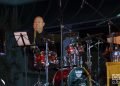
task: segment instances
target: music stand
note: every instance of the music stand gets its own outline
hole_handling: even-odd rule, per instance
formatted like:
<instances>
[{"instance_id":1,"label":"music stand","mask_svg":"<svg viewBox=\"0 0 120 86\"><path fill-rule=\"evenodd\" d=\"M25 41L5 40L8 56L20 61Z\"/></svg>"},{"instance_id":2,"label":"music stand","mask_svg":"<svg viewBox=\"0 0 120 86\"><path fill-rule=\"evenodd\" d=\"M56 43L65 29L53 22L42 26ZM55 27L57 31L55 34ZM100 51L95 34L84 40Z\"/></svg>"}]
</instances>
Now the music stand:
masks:
<instances>
[{"instance_id":1,"label":"music stand","mask_svg":"<svg viewBox=\"0 0 120 86\"><path fill-rule=\"evenodd\" d=\"M30 46L30 42L27 35L27 32L14 32L14 35L18 46L16 47L23 47L24 53L23 51L25 62L25 83L26 85L24 86L28 86L27 83L27 65L26 52L26 46Z\"/></svg>"}]
</instances>

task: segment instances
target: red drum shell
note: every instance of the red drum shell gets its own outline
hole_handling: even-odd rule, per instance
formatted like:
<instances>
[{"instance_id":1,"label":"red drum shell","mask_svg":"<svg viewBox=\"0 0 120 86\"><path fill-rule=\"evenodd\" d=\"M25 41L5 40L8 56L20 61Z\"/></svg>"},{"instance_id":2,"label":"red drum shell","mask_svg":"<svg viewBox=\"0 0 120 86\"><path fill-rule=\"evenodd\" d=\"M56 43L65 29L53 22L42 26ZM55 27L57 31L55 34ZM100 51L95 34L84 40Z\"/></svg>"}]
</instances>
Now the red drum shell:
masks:
<instances>
[{"instance_id":1,"label":"red drum shell","mask_svg":"<svg viewBox=\"0 0 120 86\"><path fill-rule=\"evenodd\" d=\"M40 53L36 53L35 56L35 63L38 63L45 64L45 54L46 56L45 51L41 51ZM50 63L57 64L57 53L53 51L49 51L48 54L48 60Z\"/></svg>"},{"instance_id":2,"label":"red drum shell","mask_svg":"<svg viewBox=\"0 0 120 86\"><path fill-rule=\"evenodd\" d=\"M56 72L53 78L53 85L56 86L61 86L61 82L63 79L64 86L66 82L67 85L67 78L69 73L71 69L72 68L63 68L65 69L61 69Z\"/></svg>"}]
</instances>

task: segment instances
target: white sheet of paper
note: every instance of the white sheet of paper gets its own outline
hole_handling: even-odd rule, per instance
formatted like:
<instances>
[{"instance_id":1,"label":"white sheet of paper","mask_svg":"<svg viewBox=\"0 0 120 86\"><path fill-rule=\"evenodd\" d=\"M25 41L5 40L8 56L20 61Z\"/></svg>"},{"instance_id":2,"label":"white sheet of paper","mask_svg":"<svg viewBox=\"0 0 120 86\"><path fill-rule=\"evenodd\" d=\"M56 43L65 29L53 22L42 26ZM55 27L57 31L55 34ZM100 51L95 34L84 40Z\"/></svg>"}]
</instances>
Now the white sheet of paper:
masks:
<instances>
[{"instance_id":1,"label":"white sheet of paper","mask_svg":"<svg viewBox=\"0 0 120 86\"><path fill-rule=\"evenodd\" d=\"M24 46L24 45L23 41L24 39L25 45L30 45L30 40L29 42L28 36L26 32L14 32L14 35L17 42L18 46ZM21 35L20 37L21 33L23 36L23 40L22 39Z\"/></svg>"}]
</instances>

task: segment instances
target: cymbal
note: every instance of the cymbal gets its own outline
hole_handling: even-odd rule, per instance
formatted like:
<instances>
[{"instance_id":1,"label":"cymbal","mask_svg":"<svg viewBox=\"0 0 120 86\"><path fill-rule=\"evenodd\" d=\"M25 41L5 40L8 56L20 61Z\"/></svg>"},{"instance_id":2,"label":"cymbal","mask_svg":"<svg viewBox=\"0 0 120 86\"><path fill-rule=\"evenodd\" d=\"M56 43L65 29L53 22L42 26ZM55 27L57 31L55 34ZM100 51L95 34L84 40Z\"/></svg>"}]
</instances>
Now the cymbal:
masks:
<instances>
[{"instance_id":1,"label":"cymbal","mask_svg":"<svg viewBox=\"0 0 120 86\"><path fill-rule=\"evenodd\" d=\"M91 34L93 35L87 34L87 36L82 40L86 41L84 40L89 40L94 39L92 38L98 39L104 42L105 42L104 38L103 40L101 36L105 34L101 33L97 33L99 34Z\"/></svg>"},{"instance_id":2,"label":"cymbal","mask_svg":"<svg viewBox=\"0 0 120 86\"><path fill-rule=\"evenodd\" d=\"M64 38L65 37L69 37L78 36L79 33L77 32L65 32L67 33L63 33Z\"/></svg>"},{"instance_id":3,"label":"cymbal","mask_svg":"<svg viewBox=\"0 0 120 86\"><path fill-rule=\"evenodd\" d=\"M46 33L45 38L50 40L52 42L59 42L60 40L60 34L55 34L49 33L51 34L47 34Z\"/></svg>"}]
</instances>

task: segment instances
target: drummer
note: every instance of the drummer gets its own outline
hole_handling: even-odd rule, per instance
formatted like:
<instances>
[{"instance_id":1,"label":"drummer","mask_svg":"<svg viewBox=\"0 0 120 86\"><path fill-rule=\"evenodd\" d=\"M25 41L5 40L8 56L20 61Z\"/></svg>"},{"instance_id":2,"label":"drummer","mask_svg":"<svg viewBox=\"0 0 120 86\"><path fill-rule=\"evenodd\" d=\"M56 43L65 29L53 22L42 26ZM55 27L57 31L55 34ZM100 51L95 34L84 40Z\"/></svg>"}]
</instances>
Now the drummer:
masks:
<instances>
[{"instance_id":1,"label":"drummer","mask_svg":"<svg viewBox=\"0 0 120 86\"><path fill-rule=\"evenodd\" d=\"M44 29L45 23L43 19L44 18L40 16L36 16L34 19L33 23L33 27L32 31L28 33L29 38L31 43L37 45L38 46L42 45L41 42L42 44L41 40L42 42L44 37L43 36L44 32L45 34Z\"/></svg>"},{"instance_id":2,"label":"drummer","mask_svg":"<svg viewBox=\"0 0 120 86\"><path fill-rule=\"evenodd\" d=\"M45 66L45 57L46 47L46 43L47 39L51 38L49 37L50 38L46 37L50 34L47 34L47 31L46 33L44 29L45 23L43 17L39 16L36 16L33 21L33 26L32 31L30 31L32 30L28 31L28 36L31 44L35 45L33 46L31 46L28 53L29 55L29 65L30 69L33 68L31 69L35 69L37 68L38 70L37 65L39 68L38 63L38 62L43 66ZM48 52L50 56L48 56L49 63L52 63L48 65L51 65L54 61L54 60L57 56L55 52L51 52L53 51L51 44L48 44ZM35 55L30 55L33 54Z\"/></svg>"},{"instance_id":3,"label":"drummer","mask_svg":"<svg viewBox=\"0 0 120 86\"><path fill-rule=\"evenodd\" d=\"M33 25L31 29L30 28L28 32L27 30L28 37L31 44L35 46L31 46L27 51L27 54L29 58L28 61L28 67L33 70L37 69L35 68L36 64L36 62L34 62L34 58L35 60L34 55L34 54L38 52L39 54L41 50L42 51L44 48L45 50L45 43L43 43L43 37L44 39L43 34L45 34L44 29L45 23L43 17L39 16L36 16L33 21Z\"/></svg>"}]
</instances>

